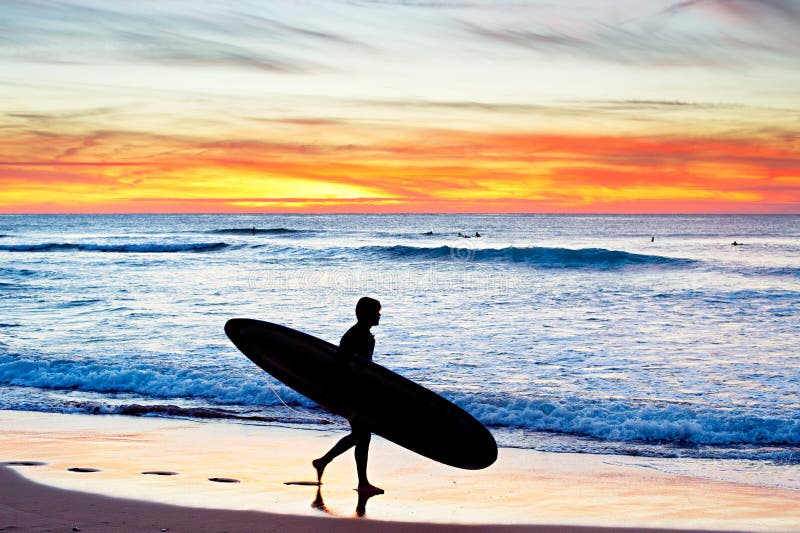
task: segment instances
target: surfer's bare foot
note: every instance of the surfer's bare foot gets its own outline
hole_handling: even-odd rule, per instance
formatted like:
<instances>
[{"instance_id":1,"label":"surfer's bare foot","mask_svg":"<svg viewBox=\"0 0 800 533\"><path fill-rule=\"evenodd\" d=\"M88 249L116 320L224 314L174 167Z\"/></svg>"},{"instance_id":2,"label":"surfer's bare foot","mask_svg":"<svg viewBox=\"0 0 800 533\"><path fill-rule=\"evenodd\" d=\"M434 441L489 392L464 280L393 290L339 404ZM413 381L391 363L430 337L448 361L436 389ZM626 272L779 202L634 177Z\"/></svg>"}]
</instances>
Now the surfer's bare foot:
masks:
<instances>
[{"instance_id":1,"label":"surfer's bare foot","mask_svg":"<svg viewBox=\"0 0 800 533\"><path fill-rule=\"evenodd\" d=\"M369 494L384 494L384 490L369 483L360 484L356 490L360 493Z\"/></svg>"},{"instance_id":2,"label":"surfer's bare foot","mask_svg":"<svg viewBox=\"0 0 800 533\"><path fill-rule=\"evenodd\" d=\"M327 465L320 459L316 459L312 461L312 465L316 470L318 482L322 483L321 480L324 470Z\"/></svg>"}]
</instances>

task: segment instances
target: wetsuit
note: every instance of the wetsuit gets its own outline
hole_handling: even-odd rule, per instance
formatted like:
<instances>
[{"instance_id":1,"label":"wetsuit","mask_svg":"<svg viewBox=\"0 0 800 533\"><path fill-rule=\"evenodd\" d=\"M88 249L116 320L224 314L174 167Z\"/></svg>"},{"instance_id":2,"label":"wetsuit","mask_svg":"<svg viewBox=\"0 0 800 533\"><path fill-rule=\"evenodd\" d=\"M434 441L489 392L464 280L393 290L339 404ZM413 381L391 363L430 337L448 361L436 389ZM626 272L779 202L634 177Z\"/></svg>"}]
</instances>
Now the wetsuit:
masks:
<instances>
[{"instance_id":1,"label":"wetsuit","mask_svg":"<svg viewBox=\"0 0 800 533\"><path fill-rule=\"evenodd\" d=\"M371 361L374 353L375 341L374 337L370 332L368 328L357 323L346 332L341 339L337 353L337 357L343 360L355 357Z\"/></svg>"}]
</instances>

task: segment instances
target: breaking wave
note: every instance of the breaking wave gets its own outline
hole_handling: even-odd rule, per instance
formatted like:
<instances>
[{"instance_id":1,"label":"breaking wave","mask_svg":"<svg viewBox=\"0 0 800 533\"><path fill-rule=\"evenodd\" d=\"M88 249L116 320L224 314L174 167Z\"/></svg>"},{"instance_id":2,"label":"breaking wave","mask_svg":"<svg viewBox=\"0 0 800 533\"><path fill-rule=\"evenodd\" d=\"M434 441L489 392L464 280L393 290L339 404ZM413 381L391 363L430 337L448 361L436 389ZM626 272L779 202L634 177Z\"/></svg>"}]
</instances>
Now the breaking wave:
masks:
<instances>
[{"instance_id":1,"label":"breaking wave","mask_svg":"<svg viewBox=\"0 0 800 533\"><path fill-rule=\"evenodd\" d=\"M485 424L583 436L613 441L668 443L687 445L762 445L800 446L800 420L788 418L764 417L727 410L705 408L662 402L640 402L616 400L596 401L581 399L551 399L493 398L481 395L464 395L454 398L455 402L470 412Z\"/></svg>"},{"instance_id":2,"label":"breaking wave","mask_svg":"<svg viewBox=\"0 0 800 533\"><path fill-rule=\"evenodd\" d=\"M200 252L219 251L231 246L224 242L203 242L201 243L136 243L114 244L84 243L51 243L29 244L0 245L0 251L17 252L72 252L76 251L130 253L161 253L184 252Z\"/></svg>"},{"instance_id":3,"label":"breaking wave","mask_svg":"<svg viewBox=\"0 0 800 533\"><path fill-rule=\"evenodd\" d=\"M273 228L254 228L230 228L209 230L209 233L233 235L292 235L309 233L313 233L313 230L304 230L279 227Z\"/></svg>"},{"instance_id":4,"label":"breaking wave","mask_svg":"<svg viewBox=\"0 0 800 533\"><path fill-rule=\"evenodd\" d=\"M612 400L592 400L577 398L545 398L533 399L484 393L456 393L449 398L490 427L520 429L590 438L610 442L656 443L683 446L709 446L800 447L800 420L791 417L763 416L758 414L664 402ZM133 394L142 399L127 401L120 405L106 402L70 402L69 410L97 414L107 413L154 416L267 420L261 408L279 407L283 401L291 405L318 413L316 404L285 386L272 382L280 400L264 381L265 374L238 371L230 368L203 369L145 363L136 366L114 367L95 361L47 360L0 354L0 385L106 394ZM313 413L307 422L315 424Z\"/></svg>"},{"instance_id":5,"label":"breaking wave","mask_svg":"<svg viewBox=\"0 0 800 533\"><path fill-rule=\"evenodd\" d=\"M521 263L546 268L615 268L628 265L655 266L683 266L695 264L694 260L653 255L648 255L598 248L573 249L548 247L509 247L497 249L485 248L460 248L445 246L430 248L398 245L389 247L377 246L361 248L365 253L388 256L399 259L435 259L464 261Z\"/></svg>"}]
</instances>

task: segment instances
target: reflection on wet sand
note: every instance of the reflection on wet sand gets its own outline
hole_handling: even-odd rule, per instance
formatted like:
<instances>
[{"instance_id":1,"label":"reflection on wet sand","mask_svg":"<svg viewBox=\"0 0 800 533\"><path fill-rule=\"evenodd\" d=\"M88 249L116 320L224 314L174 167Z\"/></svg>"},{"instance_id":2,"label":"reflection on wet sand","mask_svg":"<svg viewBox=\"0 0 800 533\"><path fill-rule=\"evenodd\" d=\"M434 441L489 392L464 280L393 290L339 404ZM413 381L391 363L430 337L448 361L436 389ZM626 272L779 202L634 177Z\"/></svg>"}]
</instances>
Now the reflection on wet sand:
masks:
<instances>
[{"instance_id":1,"label":"reflection on wet sand","mask_svg":"<svg viewBox=\"0 0 800 533\"><path fill-rule=\"evenodd\" d=\"M356 516L360 518L366 516L366 509L367 501L374 496L380 495L380 493L373 493L356 491L358 496L355 512ZM337 514L327 508L322 495L320 486L318 486L315 497L311 504L312 508L322 511L333 516L338 516Z\"/></svg>"}]
</instances>

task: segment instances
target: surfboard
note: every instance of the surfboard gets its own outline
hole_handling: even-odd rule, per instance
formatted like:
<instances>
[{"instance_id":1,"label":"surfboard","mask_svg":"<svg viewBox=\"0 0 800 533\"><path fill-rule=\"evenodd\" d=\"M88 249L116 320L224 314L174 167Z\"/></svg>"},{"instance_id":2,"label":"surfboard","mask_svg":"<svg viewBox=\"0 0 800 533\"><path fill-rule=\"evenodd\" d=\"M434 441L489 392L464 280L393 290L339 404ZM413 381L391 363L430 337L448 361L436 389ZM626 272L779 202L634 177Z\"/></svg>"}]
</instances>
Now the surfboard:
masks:
<instances>
[{"instance_id":1,"label":"surfboard","mask_svg":"<svg viewBox=\"0 0 800 533\"><path fill-rule=\"evenodd\" d=\"M258 366L286 385L331 412L351 420L355 418L373 432L407 449L444 464L464 469L477 470L490 466L497 459L497 445L492 435L485 426L464 410L436 393L374 362L359 359L341 360L336 357L337 346L308 334L281 325L252 319L236 318L226 322L225 332L236 347Z\"/></svg>"}]
</instances>

